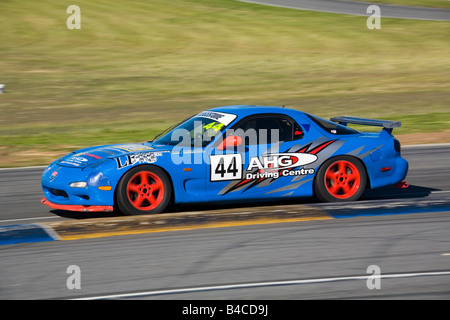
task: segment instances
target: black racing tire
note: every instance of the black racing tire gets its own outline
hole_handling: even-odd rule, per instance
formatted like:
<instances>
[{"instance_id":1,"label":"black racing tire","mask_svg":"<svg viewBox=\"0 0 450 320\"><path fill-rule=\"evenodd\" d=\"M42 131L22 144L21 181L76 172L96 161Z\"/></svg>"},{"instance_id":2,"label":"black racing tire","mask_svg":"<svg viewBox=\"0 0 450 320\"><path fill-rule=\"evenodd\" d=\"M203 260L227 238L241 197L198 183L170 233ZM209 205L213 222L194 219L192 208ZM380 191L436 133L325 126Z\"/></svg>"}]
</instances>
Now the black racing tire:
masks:
<instances>
[{"instance_id":1,"label":"black racing tire","mask_svg":"<svg viewBox=\"0 0 450 320\"><path fill-rule=\"evenodd\" d=\"M165 172L161 169L152 165L142 165L130 169L121 179L118 184L116 191L116 203L120 212L126 215L137 215L154 214L163 212L169 204L172 194L172 189L170 180Z\"/></svg>"},{"instance_id":2,"label":"black racing tire","mask_svg":"<svg viewBox=\"0 0 450 320\"><path fill-rule=\"evenodd\" d=\"M367 182L367 176L365 168L359 159L351 156L346 156L344 155L329 159L322 164L315 178L314 187L315 196L322 202L334 202L355 201L359 199L365 191Z\"/></svg>"}]
</instances>

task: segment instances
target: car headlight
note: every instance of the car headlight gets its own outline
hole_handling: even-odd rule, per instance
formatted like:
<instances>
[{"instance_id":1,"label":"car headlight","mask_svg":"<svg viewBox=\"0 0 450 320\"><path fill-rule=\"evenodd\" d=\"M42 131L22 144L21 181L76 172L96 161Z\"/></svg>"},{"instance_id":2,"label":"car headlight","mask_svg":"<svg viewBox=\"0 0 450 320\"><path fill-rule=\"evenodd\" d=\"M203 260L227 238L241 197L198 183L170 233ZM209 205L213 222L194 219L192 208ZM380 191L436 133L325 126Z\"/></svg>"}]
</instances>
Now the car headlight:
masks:
<instances>
[{"instance_id":1,"label":"car headlight","mask_svg":"<svg viewBox=\"0 0 450 320\"><path fill-rule=\"evenodd\" d=\"M69 184L70 187L77 188L83 188L87 186L87 183L85 182L73 182Z\"/></svg>"}]
</instances>

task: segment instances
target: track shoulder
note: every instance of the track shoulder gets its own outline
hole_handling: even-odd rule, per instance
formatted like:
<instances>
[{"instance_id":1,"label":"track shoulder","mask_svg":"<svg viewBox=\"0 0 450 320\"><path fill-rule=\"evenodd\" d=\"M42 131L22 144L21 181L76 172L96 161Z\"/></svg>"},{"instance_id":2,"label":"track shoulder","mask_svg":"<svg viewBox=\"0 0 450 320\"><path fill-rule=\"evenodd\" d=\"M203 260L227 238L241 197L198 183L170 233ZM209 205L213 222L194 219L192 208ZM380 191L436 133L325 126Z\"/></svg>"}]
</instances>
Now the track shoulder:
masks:
<instances>
[{"instance_id":1,"label":"track shoulder","mask_svg":"<svg viewBox=\"0 0 450 320\"><path fill-rule=\"evenodd\" d=\"M304 221L332 219L333 218L319 208L303 205L288 205L284 206L269 206L246 208L239 208L214 210L195 212L173 213L139 216L122 217L90 219L87 221L66 221L45 223L45 225L52 229L60 236L62 240L70 240L120 235L126 235L157 232L237 226L276 223Z\"/></svg>"},{"instance_id":2,"label":"track shoulder","mask_svg":"<svg viewBox=\"0 0 450 320\"><path fill-rule=\"evenodd\" d=\"M238 1L269 6L300 10L314 11L330 13L355 15L358 16L371 16L367 12L367 8L374 4L367 2L359 2L341 0L337 1L333 0L236 0ZM381 18L396 18L418 20L445 21L450 21L450 10L446 9L430 8L383 4L375 4L381 9Z\"/></svg>"}]
</instances>

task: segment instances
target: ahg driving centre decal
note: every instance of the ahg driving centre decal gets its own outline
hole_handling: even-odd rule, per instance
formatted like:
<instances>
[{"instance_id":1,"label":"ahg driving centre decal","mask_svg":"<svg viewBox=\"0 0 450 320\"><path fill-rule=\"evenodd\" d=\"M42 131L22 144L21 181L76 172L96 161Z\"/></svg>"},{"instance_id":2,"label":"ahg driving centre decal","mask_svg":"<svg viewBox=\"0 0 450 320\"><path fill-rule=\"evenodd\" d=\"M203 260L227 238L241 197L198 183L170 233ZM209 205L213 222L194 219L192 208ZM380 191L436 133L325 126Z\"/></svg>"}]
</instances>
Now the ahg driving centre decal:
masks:
<instances>
[{"instance_id":1,"label":"ahg driving centre decal","mask_svg":"<svg viewBox=\"0 0 450 320\"><path fill-rule=\"evenodd\" d=\"M316 161L318 157L315 155L303 153L279 153L277 154L268 154L262 156L262 161L257 157L251 158L249 166L246 171L245 178L248 180L266 178L272 178L276 179L282 176L288 176L299 175L312 174L316 171L313 169L306 169L302 168L297 170L290 170L290 169L307 165ZM252 169L258 169L256 172Z\"/></svg>"},{"instance_id":2,"label":"ahg driving centre decal","mask_svg":"<svg viewBox=\"0 0 450 320\"><path fill-rule=\"evenodd\" d=\"M259 157L252 157L248 166L247 171L257 168L258 169L286 169L295 167L302 166L309 164L317 160L317 156L315 155L303 153L278 153L274 154L266 154L262 155L262 162Z\"/></svg>"},{"instance_id":3,"label":"ahg driving centre decal","mask_svg":"<svg viewBox=\"0 0 450 320\"><path fill-rule=\"evenodd\" d=\"M252 157L246 170L245 179L278 178L281 176L287 176L309 174L314 174L314 169L301 169L293 171L289 170L296 167L301 167L314 162L318 159L316 155L301 153L277 153L275 154L266 154L259 157ZM215 155L210 157L211 169L211 181L241 180L243 171L242 154L230 154L228 155Z\"/></svg>"}]
</instances>

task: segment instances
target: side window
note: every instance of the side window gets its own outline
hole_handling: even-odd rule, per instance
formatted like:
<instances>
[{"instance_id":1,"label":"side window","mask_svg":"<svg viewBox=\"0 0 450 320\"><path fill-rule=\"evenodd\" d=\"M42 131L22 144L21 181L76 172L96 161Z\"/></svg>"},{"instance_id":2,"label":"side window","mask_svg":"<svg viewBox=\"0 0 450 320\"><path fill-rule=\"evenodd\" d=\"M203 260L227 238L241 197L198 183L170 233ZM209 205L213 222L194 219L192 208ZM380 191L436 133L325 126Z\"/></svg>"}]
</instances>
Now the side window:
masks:
<instances>
[{"instance_id":1,"label":"side window","mask_svg":"<svg viewBox=\"0 0 450 320\"><path fill-rule=\"evenodd\" d=\"M300 126L292 119L286 116L274 115L265 115L263 116L252 116L248 119L244 119L233 127L234 133L242 138L246 145L273 143L281 141L286 142L301 139L304 135Z\"/></svg>"}]
</instances>

